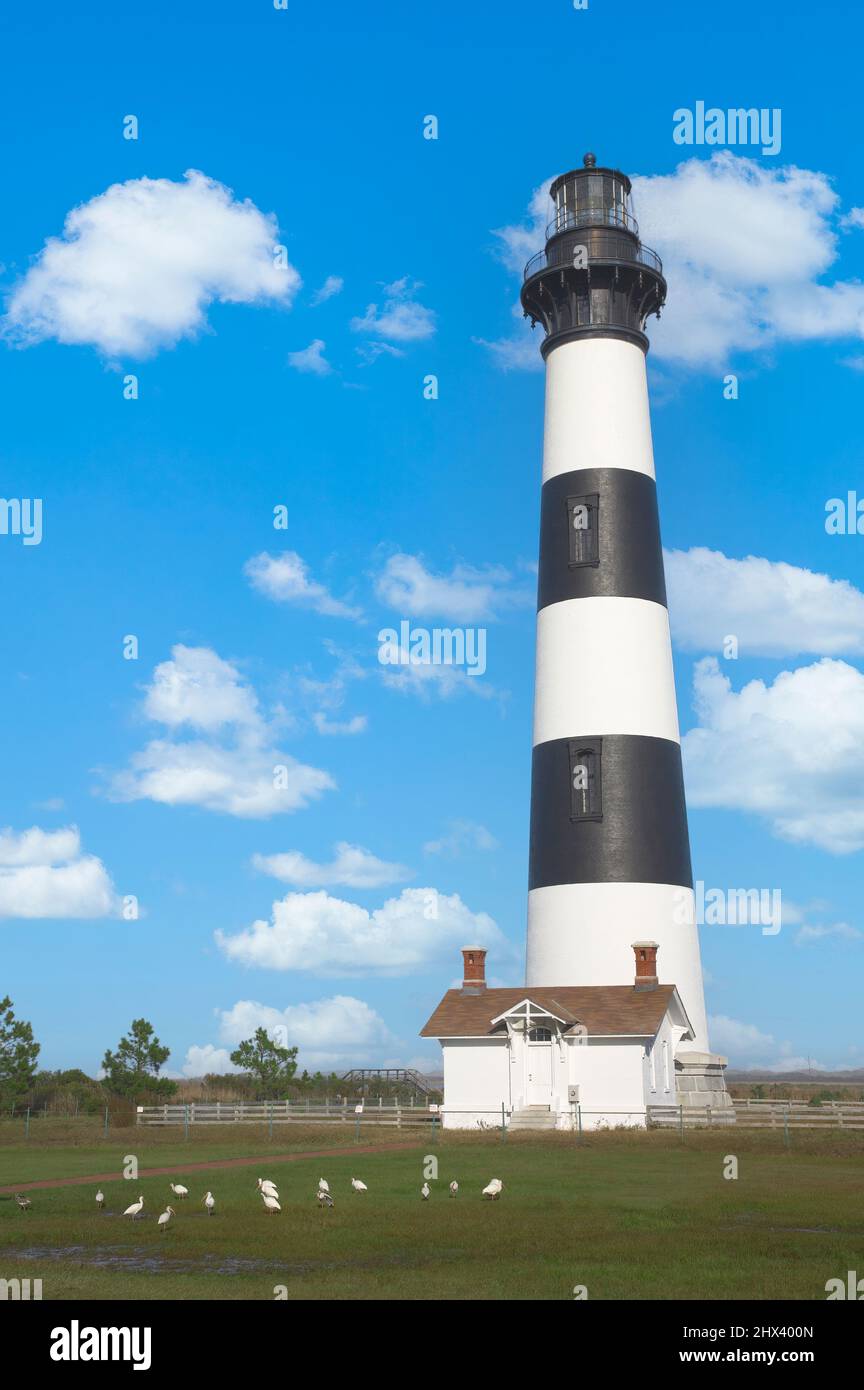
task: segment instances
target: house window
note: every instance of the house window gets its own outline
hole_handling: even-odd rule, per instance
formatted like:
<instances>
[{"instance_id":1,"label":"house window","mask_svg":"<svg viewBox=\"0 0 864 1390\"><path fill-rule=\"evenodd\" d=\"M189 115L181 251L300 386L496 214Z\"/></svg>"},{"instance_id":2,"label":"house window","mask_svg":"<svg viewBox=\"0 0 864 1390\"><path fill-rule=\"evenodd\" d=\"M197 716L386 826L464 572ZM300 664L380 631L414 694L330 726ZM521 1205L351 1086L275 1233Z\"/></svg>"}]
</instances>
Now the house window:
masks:
<instances>
[{"instance_id":1,"label":"house window","mask_svg":"<svg viewBox=\"0 0 864 1390\"><path fill-rule=\"evenodd\" d=\"M570 820L602 820L601 769L601 739L589 745L571 742L569 746L571 801Z\"/></svg>"},{"instance_id":2,"label":"house window","mask_svg":"<svg viewBox=\"0 0 864 1390\"><path fill-rule=\"evenodd\" d=\"M668 1041L664 1039L662 1046L663 1074L664 1084L664 1091L669 1093L670 1087L669 1058L669 1046Z\"/></svg>"},{"instance_id":3,"label":"house window","mask_svg":"<svg viewBox=\"0 0 864 1390\"><path fill-rule=\"evenodd\" d=\"M653 1093L657 1091L656 1060L655 1047L652 1045L650 1049L649 1059L650 1065L650 1088Z\"/></svg>"},{"instance_id":4,"label":"house window","mask_svg":"<svg viewBox=\"0 0 864 1390\"><path fill-rule=\"evenodd\" d=\"M552 1041L552 1034L550 1029L542 1027L535 1027L529 1030L528 1037L528 1041L543 1043Z\"/></svg>"},{"instance_id":5,"label":"house window","mask_svg":"<svg viewBox=\"0 0 864 1390\"><path fill-rule=\"evenodd\" d=\"M567 497L567 504L569 544L569 568L599 564L599 494L593 494Z\"/></svg>"}]
</instances>

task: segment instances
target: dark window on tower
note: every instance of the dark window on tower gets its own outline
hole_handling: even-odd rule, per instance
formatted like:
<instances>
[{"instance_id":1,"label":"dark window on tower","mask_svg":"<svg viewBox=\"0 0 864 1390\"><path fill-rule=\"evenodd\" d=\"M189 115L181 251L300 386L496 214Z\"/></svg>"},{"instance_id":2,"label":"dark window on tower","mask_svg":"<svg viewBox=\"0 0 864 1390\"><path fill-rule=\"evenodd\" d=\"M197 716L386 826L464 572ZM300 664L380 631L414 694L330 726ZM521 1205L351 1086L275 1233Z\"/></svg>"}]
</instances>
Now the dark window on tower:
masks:
<instances>
[{"instance_id":1,"label":"dark window on tower","mask_svg":"<svg viewBox=\"0 0 864 1390\"><path fill-rule=\"evenodd\" d=\"M552 1041L552 1033L550 1029L542 1027L531 1028L528 1034L528 1038L530 1042L538 1042L543 1043Z\"/></svg>"},{"instance_id":2,"label":"dark window on tower","mask_svg":"<svg viewBox=\"0 0 864 1390\"><path fill-rule=\"evenodd\" d=\"M570 568L599 564L599 494L580 495L567 497L567 507L569 542L569 564Z\"/></svg>"},{"instance_id":3,"label":"dark window on tower","mask_svg":"<svg viewBox=\"0 0 864 1390\"><path fill-rule=\"evenodd\" d=\"M588 745L571 742L569 746L569 759L571 807L570 820L602 820L601 757L602 741L598 740Z\"/></svg>"}]
</instances>

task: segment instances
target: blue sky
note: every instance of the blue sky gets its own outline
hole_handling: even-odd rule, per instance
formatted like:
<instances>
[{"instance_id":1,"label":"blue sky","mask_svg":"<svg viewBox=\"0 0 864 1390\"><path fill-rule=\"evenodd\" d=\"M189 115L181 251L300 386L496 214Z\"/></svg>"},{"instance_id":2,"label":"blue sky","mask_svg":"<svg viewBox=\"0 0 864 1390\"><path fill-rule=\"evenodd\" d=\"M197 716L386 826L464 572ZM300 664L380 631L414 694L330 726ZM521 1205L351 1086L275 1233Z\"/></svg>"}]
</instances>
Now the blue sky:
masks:
<instances>
[{"instance_id":1,"label":"blue sky","mask_svg":"<svg viewBox=\"0 0 864 1390\"><path fill-rule=\"evenodd\" d=\"M695 875L709 887L780 889L788 909L781 933L709 925L702 934L714 1044L739 1065L864 1065L858 1018L864 945L858 891L864 834L863 536L825 534L825 502L864 487L857 436L864 380L864 189L856 140L860 19L836 5L762 4L758 31L749 5L682 17L680 7L553 3L359 7L292 0L284 12L260 2L184 7L47 6L5 21L4 50L15 55L0 91L7 193L2 228L2 496L43 499L42 543L0 534L3 593L0 851L0 985L42 1040L44 1065L94 1068L136 1015L151 1017L178 1073L211 1066L256 1024L284 1021L308 1065L437 1061L415 1034L459 968L458 947L472 935L490 944L489 975L505 984L519 980L525 921L536 553L543 381L537 345L514 315L520 264L542 244L542 185L590 150L631 173L644 238L663 255L670 287L663 323L649 325L654 438L670 596ZM488 667L482 676L384 671L377 661L377 633L400 622L485 628ZM782 112L782 147L676 145L672 113L700 102ZM740 637L737 661L720 651L728 633ZM139 900L138 920L122 918L124 895ZM287 789L272 790L273 766L286 766ZM723 399L726 374L738 376L738 399ZM138 139L123 139L126 116L138 117Z\"/></svg>"}]
</instances>

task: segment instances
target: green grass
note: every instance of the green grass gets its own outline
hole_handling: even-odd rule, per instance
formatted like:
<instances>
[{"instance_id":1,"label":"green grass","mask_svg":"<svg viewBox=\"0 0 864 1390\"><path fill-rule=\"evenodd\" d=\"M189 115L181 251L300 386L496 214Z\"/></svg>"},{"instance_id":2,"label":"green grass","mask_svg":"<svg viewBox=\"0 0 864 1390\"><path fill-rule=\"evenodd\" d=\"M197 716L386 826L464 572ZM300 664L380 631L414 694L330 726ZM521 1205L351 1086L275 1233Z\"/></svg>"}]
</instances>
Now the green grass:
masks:
<instances>
[{"instance_id":1,"label":"green grass","mask_svg":"<svg viewBox=\"0 0 864 1390\"><path fill-rule=\"evenodd\" d=\"M29 1214L0 1198L0 1278L42 1278L44 1299L273 1299L276 1286L286 1286L288 1299L568 1300L575 1284L587 1285L590 1299L824 1299L825 1280L860 1267L864 1251L864 1213L860 1197L864 1172L862 1136L797 1135L789 1151L775 1136L690 1134L684 1143L669 1134L587 1136L580 1146L569 1136L449 1135L433 1146L425 1135L409 1151L392 1149L417 1137L394 1131L363 1132L363 1143L377 1143L376 1153L277 1163L266 1156L351 1143L343 1128L289 1128L274 1135L195 1130L187 1143L170 1131L128 1131L100 1144L41 1143L38 1147L0 1137L0 1184L89 1172L117 1171L125 1154L136 1154L141 1167L258 1154L261 1166L188 1174L189 1201L172 1201L178 1216L163 1237L154 1221L171 1196L166 1176L104 1184L109 1212L97 1214L90 1186L34 1190ZM283 1209L279 1217L266 1214L254 1188L259 1174L278 1181ZM420 1202L424 1154L437 1154L440 1172L429 1203ZM320 1175L327 1176L338 1205L332 1212L318 1211L314 1196ZM492 1175L503 1178L506 1190L498 1203L482 1202L479 1191ZM118 1214L142 1192L148 1219L131 1224ZM723 1157L730 1152L739 1156L739 1180L723 1180ZM217 1198L217 1215L208 1219L200 1201L209 1186ZM358 1196L348 1187L351 1175L363 1177L371 1190ZM457 1200L447 1199L447 1185L454 1176L461 1184Z\"/></svg>"}]
</instances>

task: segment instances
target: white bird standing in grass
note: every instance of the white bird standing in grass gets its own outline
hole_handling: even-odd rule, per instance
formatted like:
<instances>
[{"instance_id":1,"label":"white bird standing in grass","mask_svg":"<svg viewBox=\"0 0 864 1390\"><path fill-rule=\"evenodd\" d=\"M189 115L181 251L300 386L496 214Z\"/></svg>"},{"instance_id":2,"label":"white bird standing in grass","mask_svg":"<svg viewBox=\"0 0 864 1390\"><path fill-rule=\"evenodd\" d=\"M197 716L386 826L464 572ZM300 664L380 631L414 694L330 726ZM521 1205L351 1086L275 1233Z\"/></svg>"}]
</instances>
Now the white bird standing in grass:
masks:
<instances>
[{"instance_id":1,"label":"white bird standing in grass","mask_svg":"<svg viewBox=\"0 0 864 1390\"><path fill-rule=\"evenodd\" d=\"M212 1216L215 1205L215 1200L211 1192L208 1190L203 1200L208 1216Z\"/></svg>"},{"instance_id":2,"label":"white bird standing in grass","mask_svg":"<svg viewBox=\"0 0 864 1390\"><path fill-rule=\"evenodd\" d=\"M266 1210L274 1214L281 1212L281 1206L276 1198L268 1194L262 1192L262 1199Z\"/></svg>"},{"instance_id":3,"label":"white bird standing in grass","mask_svg":"<svg viewBox=\"0 0 864 1390\"><path fill-rule=\"evenodd\" d=\"M367 1185L362 1181L352 1177L351 1180L351 1186L354 1191L359 1192L364 1192L368 1191Z\"/></svg>"},{"instance_id":4,"label":"white bird standing in grass","mask_svg":"<svg viewBox=\"0 0 864 1390\"><path fill-rule=\"evenodd\" d=\"M335 1208L335 1201L328 1191L319 1188L317 1195L317 1201L321 1209L331 1208Z\"/></svg>"},{"instance_id":5,"label":"white bird standing in grass","mask_svg":"<svg viewBox=\"0 0 864 1390\"><path fill-rule=\"evenodd\" d=\"M170 1186L172 1191L177 1198L182 1200L188 1197L188 1188L182 1185L171 1183Z\"/></svg>"},{"instance_id":6,"label":"white bird standing in grass","mask_svg":"<svg viewBox=\"0 0 864 1390\"><path fill-rule=\"evenodd\" d=\"M319 1180L318 1189L320 1192L329 1193L330 1189L329 1184L326 1179L320 1178Z\"/></svg>"},{"instance_id":7,"label":"white bird standing in grass","mask_svg":"<svg viewBox=\"0 0 864 1390\"><path fill-rule=\"evenodd\" d=\"M459 1190L459 1186L458 1181L453 1180L449 1185L449 1194L451 1198L455 1198L457 1195Z\"/></svg>"},{"instance_id":8,"label":"white bird standing in grass","mask_svg":"<svg viewBox=\"0 0 864 1390\"><path fill-rule=\"evenodd\" d=\"M124 1216L128 1216L134 1219L137 1218L143 1209L144 1203L144 1197L140 1195L138 1201L129 1206L123 1213Z\"/></svg>"},{"instance_id":9,"label":"white bird standing in grass","mask_svg":"<svg viewBox=\"0 0 864 1390\"><path fill-rule=\"evenodd\" d=\"M503 1189L503 1182L499 1179L493 1178L483 1190L482 1195L492 1200L498 1200Z\"/></svg>"},{"instance_id":10,"label":"white bird standing in grass","mask_svg":"<svg viewBox=\"0 0 864 1390\"><path fill-rule=\"evenodd\" d=\"M97 1207L100 1211L103 1209L105 1200L104 1194L101 1189L97 1191L95 1200L97 1205Z\"/></svg>"},{"instance_id":11,"label":"white bird standing in grass","mask_svg":"<svg viewBox=\"0 0 864 1390\"><path fill-rule=\"evenodd\" d=\"M259 1192L265 1195L273 1196L278 1199L279 1194L275 1184L270 1180L263 1180L259 1178L257 1182Z\"/></svg>"},{"instance_id":12,"label":"white bird standing in grass","mask_svg":"<svg viewBox=\"0 0 864 1390\"><path fill-rule=\"evenodd\" d=\"M15 1195L14 1199L19 1208L23 1211L26 1211L30 1209L32 1204L30 1199L25 1197L20 1193Z\"/></svg>"},{"instance_id":13,"label":"white bird standing in grass","mask_svg":"<svg viewBox=\"0 0 864 1390\"><path fill-rule=\"evenodd\" d=\"M424 1182L424 1183L421 1189L421 1196L424 1201L428 1201L430 1196L431 1190L429 1186L428 1182Z\"/></svg>"},{"instance_id":14,"label":"white bird standing in grass","mask_svg":"<svg viewBox=\"0 0 864 1390\"><path fill-rule=\"evenodd\" d=\"M166 1211L159 1216L157 1224L160 1230L164 1233L171 1218L175 1214L173 1210L170 1206L167 1206Z\"/></svg>"}]
</instances>

